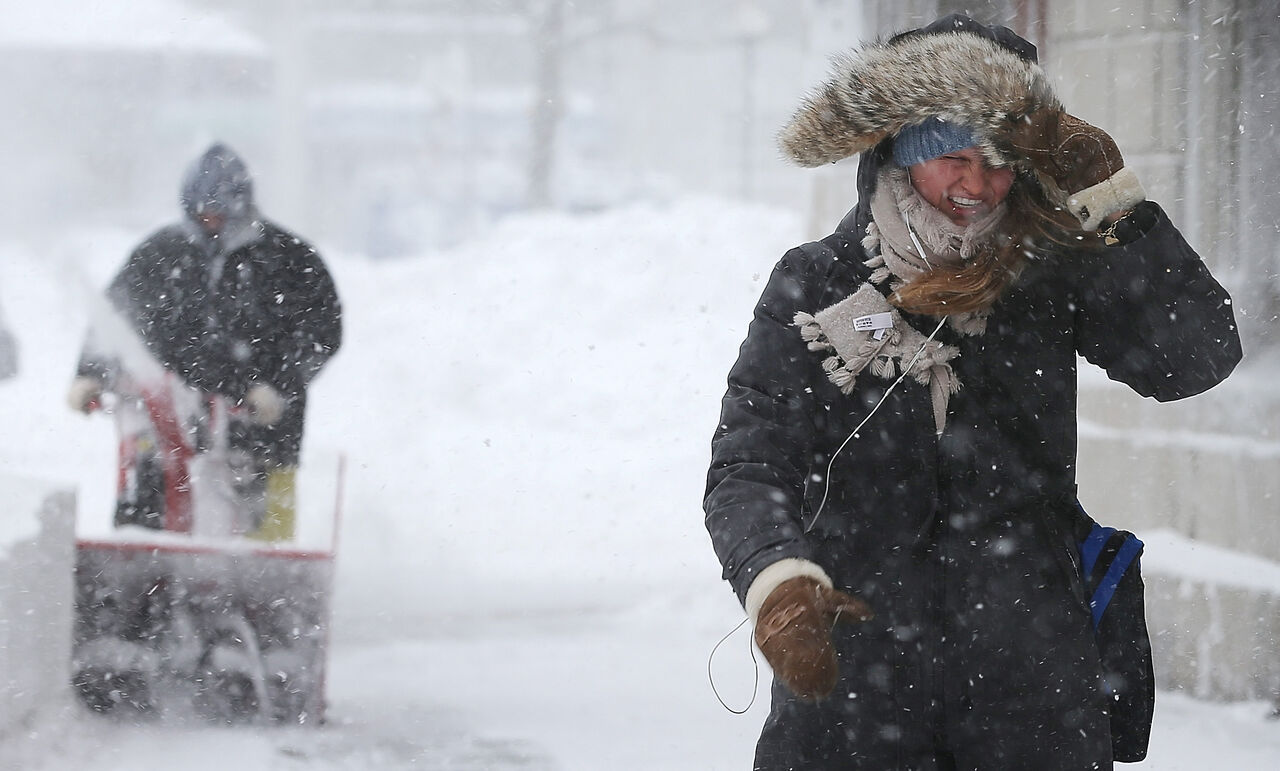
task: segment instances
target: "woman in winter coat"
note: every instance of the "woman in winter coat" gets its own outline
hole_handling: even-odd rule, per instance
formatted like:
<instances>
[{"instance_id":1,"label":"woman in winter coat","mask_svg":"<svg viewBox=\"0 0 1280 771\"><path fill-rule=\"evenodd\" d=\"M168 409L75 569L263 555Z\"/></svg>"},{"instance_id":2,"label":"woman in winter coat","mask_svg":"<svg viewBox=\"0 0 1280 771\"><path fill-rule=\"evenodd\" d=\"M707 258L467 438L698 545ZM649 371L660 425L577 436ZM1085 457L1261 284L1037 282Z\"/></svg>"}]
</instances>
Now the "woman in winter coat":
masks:
<instances>
[{"instance_id":1,"label":"woman in winter coat","mask_svg":"<svg viewBox=\"0 0 1280 771\"><path fill-rule=\"evenodd\" d=\"M830 237L789 251L773 270L728 380L704 501L707 527L724 572L754 623L756 641L774 671L773 706L757 746L756 769L1109 769L1113 762L1108 697L1081 579L1077 546L1090 525L1075 500L1077 353L1143 395L1166 401L1198 394L1224 379L1242 356L1229 298L1157 204L1149 201L1108 134L1064 112L1035 61L1035 47L1005 29L955 16L862 49L843 60L834 79L805 102L780 136L785 152L810 167L860 153L858 204Z\"/></svg>"}]
</instances>

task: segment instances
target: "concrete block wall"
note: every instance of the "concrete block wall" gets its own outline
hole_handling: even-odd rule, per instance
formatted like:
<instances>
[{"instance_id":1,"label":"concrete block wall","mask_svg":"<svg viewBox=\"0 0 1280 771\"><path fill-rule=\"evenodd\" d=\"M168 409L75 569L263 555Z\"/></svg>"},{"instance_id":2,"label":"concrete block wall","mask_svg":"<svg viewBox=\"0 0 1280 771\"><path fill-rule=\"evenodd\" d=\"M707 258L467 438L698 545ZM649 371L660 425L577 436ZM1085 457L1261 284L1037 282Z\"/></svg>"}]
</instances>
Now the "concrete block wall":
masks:
<instances>
[{"instance_id":1,"label":"concrete block wall","mask_svg":"<svg viewBox=\"0 0 1280 771\"><path fill-rule=\"evenodd\" d=\"M1201 111L1189 89L1189 47L1186 35L1188 23L1176 0L1144 0L1124 4L1099 0L1072 0L1047 4L1051 37L1046 46L1045 67L1066 109L1110 132L1125 155L1126 164L1138 171L1151 199L1161 202L1180 223L1189 216L1201 217L1187 206L1188 129L1199 129L1200 120L1189 126L1190 115Z\"/></svg>"},{"instance_id":2,"label":"concrete block wall","mask_svg":"<svg viewBox=\"0 0 1280 771\"><path fill-rule=\"evenodd\" d=\"M1276 642L1280 637L1280 594L1274 591L1245 588L1210 580L1196 580L1170 573L1154 573L1144 570L1147 590L1146 599L1158 687L1185 691L1197 697L1215 700L1275 699L1280 696L1280 654Z\"/></svg>"},{"instance_id":3,"label":"concrete block wall","mask_svg":"<svg viewBox=\"0 0 1280 771\"><path fill-rule=\"evenodd\" d=\"M1122 385L1098 381L1101 375L1082 377L1079 410L1080 417L1078 482L1082 501L1099 509L1098 514L1134 530L1170 528L1197 540L1280 562L1280 435L1280 390L1268 386L1273 380L1264 369L1242 369L1210 392L1166 405L1138 397Z\"/></svg>"},{"instance_id":4,"label":"concrete block wall","mask_svg":"<svg viewBox=\"0 0 1280 771\"><path fill-rule=\"evenodd\" d=\"M1265 370L1243 370L1206 394L1166 405L1144 399L1096 374L1082 377L1078 477L1081 501L1097 520L1132 530L1148 542L1144 559L1148 617L1159 685L1214 699L1280 698L1280 436L1280 397ZM1148 536L1171 532L1200 547L1192 552L1173 550L1165 540Z\"/></svg>"},{"instance_id":5,"label":"concrete block wall","mask_svg":"<svg viewBox=\"0 0 1280 771\"><path fill-rule=\"evenodd\" d=\"M1157 681L1161 687L1180 689L1202 698L1226 699L1277 698L1280 694L1280 653L1275 642L1280 638L1280 563L1185 537L1168 530L1147 532L1143 567Z\"/></svg>"}]
</instances>

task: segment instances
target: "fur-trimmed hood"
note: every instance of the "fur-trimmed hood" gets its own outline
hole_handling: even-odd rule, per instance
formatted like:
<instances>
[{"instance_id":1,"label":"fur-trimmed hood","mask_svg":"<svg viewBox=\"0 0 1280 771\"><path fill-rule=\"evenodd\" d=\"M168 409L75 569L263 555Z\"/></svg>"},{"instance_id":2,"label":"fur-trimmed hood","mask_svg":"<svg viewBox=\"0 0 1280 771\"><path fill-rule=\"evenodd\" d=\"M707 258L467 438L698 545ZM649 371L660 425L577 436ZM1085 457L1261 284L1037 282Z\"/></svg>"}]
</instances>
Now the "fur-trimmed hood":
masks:
<instances>
[{"instance_id":1,"label":"fur-trimmed hood","mask_svg":"<svg viewBox=\"0 0 1280 771\"><path fill-rule=\"evenodd\" d=\"M815 167L868 151L905 128L934 116L972 128L985 155L994 165L1013 165L1018 159L995 141L999 130L1011 115L1021 115L1042 107L1062 108L1041 68L1036 63L1034 46L1003 27L987 27L956 13L921 29L866 45L835 60L832 79L808 96L779 135L779 144L787 157L801 166Z\"/></svg>"}]
</instances>

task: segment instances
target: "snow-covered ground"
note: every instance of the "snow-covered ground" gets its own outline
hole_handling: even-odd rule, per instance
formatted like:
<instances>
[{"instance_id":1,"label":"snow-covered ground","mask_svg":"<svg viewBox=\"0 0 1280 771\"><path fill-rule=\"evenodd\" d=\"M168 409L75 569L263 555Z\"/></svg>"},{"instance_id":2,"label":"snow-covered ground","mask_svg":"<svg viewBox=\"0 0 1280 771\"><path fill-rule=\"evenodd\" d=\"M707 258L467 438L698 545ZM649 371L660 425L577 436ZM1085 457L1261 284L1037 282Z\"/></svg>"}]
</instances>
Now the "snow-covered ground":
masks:
<instances>
[{"instance_id":1,"label":"snow-covered ground","mask_svg":"<svg viewBox=\"0 0 1280 771\"><path fill-rule=\"evenodd\" d=\"M325 544L338 456L348 457L329 683L329 720L322 726L280 729L120 723L54 700L37 723L0 741L0 769L47 771L70 769L746 769L767 705L763 667L758 702L743 716L726 711L707 682L711 648L742 619L703 532L700 502L709 442L725 377L761 286L778 254L800 239L798 222L786 213L705 198L576 218L553 214L509 220L482 239L452 250L388 264L326 253L345 303L346 345L314 387L306 445L303 541ZM42 244L0 244L0 306L23 348L20 378L0 384L0 464L8 473L78 488L82 535L106 531L113 489L114 437L108 419L75 415L62 404L92 296L118 266L137 233L68 234ZM1280 727L1263 703L1211 704L1161 693L1148 769L1265 769L1280 767ZM749 703L754 676L747 631L740 628L717 652L711 668L721 695L734 708ZM0 518L0 545L27 532L30 518L10 511Z\"/></svg>"}]
</instances>

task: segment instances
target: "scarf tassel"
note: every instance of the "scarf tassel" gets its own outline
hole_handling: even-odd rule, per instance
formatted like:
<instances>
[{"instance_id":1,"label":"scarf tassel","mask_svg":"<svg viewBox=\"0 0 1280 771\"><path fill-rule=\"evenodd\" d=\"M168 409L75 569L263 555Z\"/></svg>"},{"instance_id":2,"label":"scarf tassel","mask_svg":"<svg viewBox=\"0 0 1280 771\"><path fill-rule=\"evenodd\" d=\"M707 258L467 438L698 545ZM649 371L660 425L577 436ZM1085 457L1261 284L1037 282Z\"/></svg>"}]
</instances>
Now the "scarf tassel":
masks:
<instances>
[{"instance_id":1,"label":"scarf tassel","mask_svg":"<svg viewBox=\"0 0 1280 771\"><path fill-rule=\"evenodd\" d=\"M798 327L801 337L807 344L808 349L812 351L819 351L832 350L833 347L814 316L802 311L796 313L793 320L793 325Z\"/></svg>"},{"instance_id":2,"label":"scarf tassel","mask_svg":"<svg viewBox=\"0 0 1280 771\"><path fill-rule=\"evenodd\" d=\"M896 368L893 358L888 356L879 356L872 362L871 367L872 374L880 378L889 379L896 377Z\"/></svg>"},{"instance_id":3,"label":"scarf tassel","mask_svg":"<svg viewBox=\"0 0 1280 771\"><path fill-rule=\"evenodd\" d=\"M866 253L873 253L877 252L881 241L879 229L874 220L867 225L866 234L860 243Z\"/></svg>"},{"instance_id":4,"label":"scarf tassel","mask_svg":"<svg viewBox=\"0 0 1280 771\"><path fill-rule=\"evenodd\" d=\"M843 394L848 395L853 392L856 378L856 374L845 367L838 367L828 373L831 380L840 390Z\"/></svg>"},{"instance_id":5,"label":"scarf tassel","mask_svg":"<svg viewBox=\"0 0 1280 771\"><path fill-rule=\"evenodd\" d=\"M950 397L960 390L960 383L949 364L943 363L934 366L927 372L931 375L928 380L935 421L935 428L938 435L942 435L946 422L946 414Z\"/></svg>"}]
</instances>

